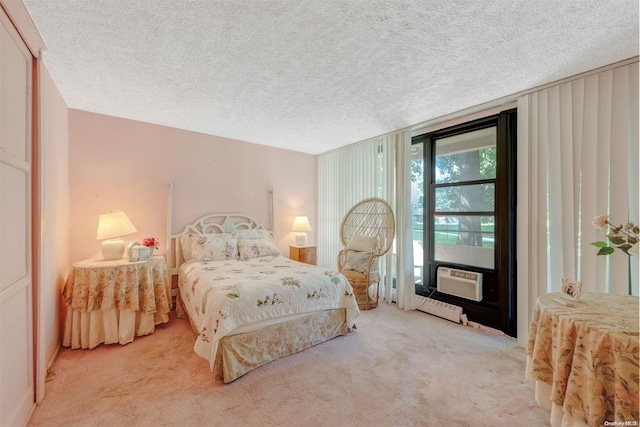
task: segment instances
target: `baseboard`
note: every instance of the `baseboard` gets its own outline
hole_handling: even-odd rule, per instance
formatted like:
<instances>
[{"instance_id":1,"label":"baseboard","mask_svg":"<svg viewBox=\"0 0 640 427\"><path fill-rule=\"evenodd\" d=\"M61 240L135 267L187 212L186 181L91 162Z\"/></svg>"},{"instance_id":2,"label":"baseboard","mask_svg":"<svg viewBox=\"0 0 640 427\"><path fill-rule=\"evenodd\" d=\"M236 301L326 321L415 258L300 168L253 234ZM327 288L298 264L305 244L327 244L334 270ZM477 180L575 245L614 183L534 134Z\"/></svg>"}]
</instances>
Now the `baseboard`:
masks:
<instances>
[{"instance_id":1,"label":"baseboard","mask_svg":"<svg viewBox=\"0 0 640 427\"><path fill-rule=\"evenodd\" d=\"M422 312L449 320L456 323L468 326L494 334L508 337L508 335L501 331L472 321L468 321L466 314L464 314L461 307L442 302L428 298L419 295L415 295L415 309ZM392 293L392 302L396 303L397 297L397 292L395 289Z\"/></svg>"},{"instance_id":2,"label":"baseboard","mask_svg":"<svg viewBox=\"0 0 640 427\"><path fill-rule=\"evenodd\" d=\"M61 341L56 348L54 352L50 358L46 366L47 370L49 370L53 364L62 346Z\"/></svg>"},{"instance_id":3,"label":"baseboard","mask_svg":"<svg viewBox=\"0 0 640 427\"><path fill-rule=\"evenodd\" d=\"M23 423L23 427L27 427L29 424L37 406L37 405L38 404L34 403L31 408L27 416L24 425Z\"/></svg>"},{"instance_id":4,"label":"baseboard","mask_svg":"<svg viewBox=\"0 0 640 427\"><path fill-rule=\"evenodd\" d=\"M511 338L513 338L514 337L509 337L508 335L501 331L494 328L483 325L476 322L469 321L467 326L470 326L476 329L483 330L494 334L503 336Z\"/></svg>"},{"instance_id":5,"label":"baseboard","mask_svg":"<svg viewBox=\"0 0 640 427\"><path fill-rule=\"evenodd\" d=\"M466 322L466 315L463 321L463 311L461 307L424 297L417 295L415 296L416 304L416 310L420 311L440 317L458 324Z\"/></svg>"},{"instance_id":6,"label":"baseboard","mask_svg":"<svg viewBox=\"0 0 640 427\"><path fill-rule=\"evenodd\" d=\"M446 319L455 323L467 325L467 320L466 315L464 315L461 307L442 302L418 295L414 295L414 303L415 310ZM392 302L396 302L397 298L397 290L394 289L392 293Z\"/></svg>"}]
</instances>

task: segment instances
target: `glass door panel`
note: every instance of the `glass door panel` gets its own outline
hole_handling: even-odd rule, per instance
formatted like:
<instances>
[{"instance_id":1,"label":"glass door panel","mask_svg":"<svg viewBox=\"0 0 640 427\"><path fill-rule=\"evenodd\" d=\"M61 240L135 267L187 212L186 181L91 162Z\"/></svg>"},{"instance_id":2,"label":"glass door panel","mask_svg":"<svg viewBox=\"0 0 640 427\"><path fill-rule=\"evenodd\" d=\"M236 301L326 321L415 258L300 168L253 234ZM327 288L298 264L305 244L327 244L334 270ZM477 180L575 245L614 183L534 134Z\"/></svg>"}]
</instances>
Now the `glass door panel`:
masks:
<instances>
[{"instance_id":1,"label":"glass door panel","mask_svg":"<svg viewBox=\"0 0 640 427\"><path fill-rule=\"evenodd\" d=\"M474 131L438 139L435 143L435 184L449 183L475 180L496 179L496 127L491 127Z\"/></svg>"},{"instance_id":2,"label":"glass door panel","mask_svg":"<svg viewBox=\"0 0 640 427\"><path fill-rule=\"evenodd\" d=\"M424 283L424 249L425 244L424 239L424 150L422 145L413 145L411 149L411 212L412 224L413 246L414 270L414 279L416 283Z\"/></svg>"},{"instance_id":3,"label":"glass door panel","mask_svg":"<svg viewBox=\"0 0 640 427\"><path fill-rule=\"evenodd\" d=\"M434 236L434 261L446 262L492 269L494 268L495 224L495 216L434 216L433 224Z\"/></svg>"},{"instance_id":4,"label":"glass door panel","mask_svg":"<svg viewBox=\"0 0 640 427\"><path fill-rule=\"evenodd\" d=\"M453 135L435 138L433 142L433 161L434 167L432 191L433 202L431 232L433 240L433 261L444 262L490 269L494 268L496 170L497 164L497 126L492 126Z\"/></svg>"},{"instance_id":5,"label":"glass door panel","mask_svg":"<svg viewBox=\"0 0 640 427\"><path fill-rule=\"evenodd\" d=\"M515 208L515 169L517 130L517 110L506 110L495 115L439 129L412 137L412 201L414 242L422 251L421 282L415 281L416 294L464 308L467 318L512 334L515 329ZM480 294L473 298L458 289L445 286L438 273L440 268L448 268L482 275L482 281L464 285Z\"/></svg>"},{"instance_id":6,"label":"glass door panel","mask_svg":"<svg viewBox=\"0 0 640 427\"><path fill-rule=\"evenodd\" d=\"M440 212L493 212L495 207L495 183L484 183L486 184L457 185L435 188L435 211Z\"/></svg>"}]
</instances>

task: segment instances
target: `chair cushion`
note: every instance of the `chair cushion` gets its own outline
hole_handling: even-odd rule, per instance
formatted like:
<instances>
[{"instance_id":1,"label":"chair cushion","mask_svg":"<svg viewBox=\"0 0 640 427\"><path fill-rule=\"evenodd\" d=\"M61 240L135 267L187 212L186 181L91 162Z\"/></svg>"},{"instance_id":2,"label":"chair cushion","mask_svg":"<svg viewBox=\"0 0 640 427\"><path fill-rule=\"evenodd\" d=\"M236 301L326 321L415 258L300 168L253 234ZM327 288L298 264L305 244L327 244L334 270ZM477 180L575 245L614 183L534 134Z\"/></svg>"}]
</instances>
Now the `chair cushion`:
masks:
<instances>
[{"instance_id":1,"label":"chair cushion","mask_svg":"<svg viewBox=\"0 0 640 427\"><path fill-rule=\"evenodd\" d=\"M349 282L357 281L359 282L366 281L366 274L364 273L353 270L344 269L339 272L346 277ZM369 282L372 283L379 281L379 273L375 272L370 274L369 278Z\"/></svg>"},{"instance_id":2,"label":"chair cushion","mask_svg":"<svg viewBox=\"0 0 640 427\"><path fill-rule=\"evenodd\" d=\"M373 252L376 248L377 242L377 238L372 236L356 235L352 235L349 239L345 248L355 251L364 252Z\"/></svg>"}]
</instances>

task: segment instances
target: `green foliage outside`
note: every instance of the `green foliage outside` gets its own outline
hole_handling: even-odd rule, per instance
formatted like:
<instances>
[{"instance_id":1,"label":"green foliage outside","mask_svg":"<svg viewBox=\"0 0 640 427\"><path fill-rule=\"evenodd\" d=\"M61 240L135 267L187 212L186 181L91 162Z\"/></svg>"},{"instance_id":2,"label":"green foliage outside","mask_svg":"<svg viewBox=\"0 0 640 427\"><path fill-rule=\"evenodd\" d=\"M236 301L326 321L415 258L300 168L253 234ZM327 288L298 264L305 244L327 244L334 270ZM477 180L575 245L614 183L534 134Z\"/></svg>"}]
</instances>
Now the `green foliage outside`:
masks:
<instances>
[{"instance_id":1,"label":"green foliage outside","mask_svg":"<svg viewBox=\"0 0 640 427\"><path fill-rule=\"evenodd\" d=\"M436 156L435 160L437 169L436 184L461 183L477 180L490 180L496 178L497 155L495 145L481 149ZM486 219L494 217L462 216L456 217L448 217L443 220L450 222L443 224L437 224L434 233L435 243L448 244L459 244L494 248L494 224ZM455 212L476 211L493 212L495 208L495 187L493 183L476 185L457 185L438 188L435 194L435 210L439 212ZM411 180L417 184L417 198L411 202L424 206L424 160L413 160L411 164ZM423 242L422 224L415 222L413 233L414 240Z\"/></svg>"},{"instance_id":2,"label":"green foliage outside","mask_svg":"<svg viewBox=\"0 0 640 427\"><path fill-rule=\"evenodd\" d=\"M454 245L458 244L458 225L456 224L437 225L434 235L435 244L450 244ZM494 235L495 228L494 224L482 224L481 229L483 233L483 247L488 248L495 248ZM414 223L413 236L413 240L423 243L423 238L422 223Z\"/></svg>"}]
</instances>

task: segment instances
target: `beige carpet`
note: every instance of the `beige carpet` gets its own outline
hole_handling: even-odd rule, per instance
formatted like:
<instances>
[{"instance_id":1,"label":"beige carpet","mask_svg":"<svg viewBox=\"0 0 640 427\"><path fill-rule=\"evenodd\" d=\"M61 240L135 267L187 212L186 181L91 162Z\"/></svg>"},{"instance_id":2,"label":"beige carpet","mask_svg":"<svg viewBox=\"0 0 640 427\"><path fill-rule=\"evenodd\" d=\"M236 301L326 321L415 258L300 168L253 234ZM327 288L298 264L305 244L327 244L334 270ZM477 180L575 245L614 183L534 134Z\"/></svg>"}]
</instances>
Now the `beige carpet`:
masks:
<instances>
[{"instance_id":1,"label":"beige carpet","mask_svg":"<svg viewBox=\"0 0 640 427\"><path fill-rule=\"evenodd\" d=\"M513 339L454 323L419 312L405 312L382 303L377 309L360 313L357 331L264 366L227 385L214 381L207 362L192 351L194 338L188 322L172 318L170 322L157 328L154 334L138 338L129 345L104 345L92 350L62 350L52 367L56 378L46 384L46 397L36 410L29 425L34 426L393 426L548 426L549 412L535 406L534 387L524 380L525 352Z\"/></svg>"}]
</instances>

